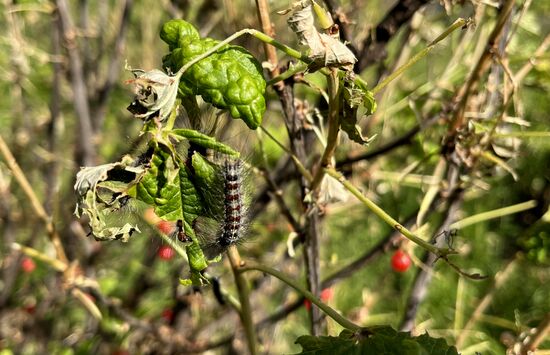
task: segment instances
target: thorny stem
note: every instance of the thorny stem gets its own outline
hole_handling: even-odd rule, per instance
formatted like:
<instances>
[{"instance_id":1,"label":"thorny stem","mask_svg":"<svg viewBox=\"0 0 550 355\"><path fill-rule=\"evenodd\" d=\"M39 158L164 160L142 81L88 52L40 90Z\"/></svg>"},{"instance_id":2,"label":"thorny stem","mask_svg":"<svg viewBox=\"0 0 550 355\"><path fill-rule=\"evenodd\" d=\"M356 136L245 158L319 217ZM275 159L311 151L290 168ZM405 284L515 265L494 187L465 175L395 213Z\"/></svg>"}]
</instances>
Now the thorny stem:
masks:
<instances>
[{"instance_id":1,"label":"thorny stem","mask_svg":"<svg viewBox=\"0 0 550 355\"><path fill-rule=\"evenodd\" d=\"M338 172L333 168L324 169L328 175L339 181L342 185L362 202L379 217L382 219L393 228L399 232L408 239L434 254L445 259L446 256L452 254L456 254L456 251L448 248L439 248L427 242L410 231L388 214L381 208L368 198L361 193L355 186L345 179L343 175Z\"/></svg>"},{"instance_id":2,"label":"thorny stem","mask_svg":"<svg viewBox=\"0 0 550 355\"><path fill-rule=\"evenodd\" d=\"M341 315L335 310L325 304L297 282L281 272L265 265L247 263L246 266L239 268L239 272L256 271L260 271L272 275L296 290L318 307L326 314L343 327L356 332L362 328Z\"/></svg>"},{"instance_id":3,"label":"thorny stem","mask_svg":"<svg viewBox=\"0 0 550 355\"><path fill-rule=\"evenodd\" d=\"M237 248L232 245L227 252L234 275L241 306L241 310L239 314L243 327L245 331L249 350L252 355L257 354L257 343L255 327L252 318L252 313L249 296L249 289L245 279L242 274L240 266L242 264Z\"/></svg>"}]
</instances>

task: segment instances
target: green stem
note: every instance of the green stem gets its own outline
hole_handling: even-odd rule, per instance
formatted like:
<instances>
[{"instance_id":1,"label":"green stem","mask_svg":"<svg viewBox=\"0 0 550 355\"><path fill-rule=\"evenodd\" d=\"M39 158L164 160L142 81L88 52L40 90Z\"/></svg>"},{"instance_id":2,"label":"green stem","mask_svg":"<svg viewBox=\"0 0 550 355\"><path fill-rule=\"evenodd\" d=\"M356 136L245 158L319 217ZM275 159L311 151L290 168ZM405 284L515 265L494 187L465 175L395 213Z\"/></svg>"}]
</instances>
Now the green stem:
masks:
<instances>
[{"instance_id":1,"label":"green stem","mask_svg":"<svg viewBox=\"0 0 550 355\"><path fill-rule=\"evenodd\" d=\"M303 63L299 63L290 67L289 69L277 76L267 81L267 85L272 85L276 83L287 79L301 72L304 72L307 68L307 64Z\"/></svg>"},{"instance_id":2,"label":"green stem","mask_svg":"<svg viewBox=\"0 0 550 355\"><path fill-rule=\"evenodd\" d=\"M234 40L246 34L252 35L252 36L279 49L285 53L306 63L311 61L306 55L296 50L277 41L271 37L261 32L254 29L243 29L228 37L202 54L195 57L179 69L175 76L177 81L185 71L198 62L206 58Z\"/></svg>"},{"instance_id":3,"label":"green stem","mask_svg":"<svg viewBox=\"0 0 550 355\"><path fill-rule=\"evenodd\" d=\"M175 121L177 117L177 113L179 106L180 102L179 98L175 103L169 116L167 122L164 129L170 131L174 127ZM145 130L145 126L144 124L144 128Z\"/></svg>"},{"instance_id":4,"label":"green stem","mask_svg":"<svg viewBox=\"0 0 550 355\"><path fill-rule=\"evenodd\" d=\"M258 39L263 42L271 45L275 47L290 56L297 59L306 64L310 64L312 61L308 56L280 42L260 31L253 29L243 29L228 37L202 54L194 58L179 69L174 78L179 81L182 74L186 71L193 65L211 55L224 46L238 38L246 34L248 34ZM276 77L269 80L268 84L272 85L279 81L284 80L294 75L307 69L307 65L299 64ZM367 84L364 80L357 76L353 81L362 89L367 91ZM330 75L331 71L326 68L322 68L320 71L326 75Z\"/></svg>"},{"instance_id":5,"label":"green stem","mask_svg":"<svg viewBox=\"0 0 550 355\"><path fill-rule=\"evenodd\" d=\"M311 190L315 191L320 184L325 174L325 168L332 166L331 162L338 142L338 136L340 125L339 120L340 102L339 78L337 69L332 69L330 74L327 79L329 100L328 127L327 143L319 164L319 168L316 173L311 186Z\"/></svg>"},{"instance_id":6,"label":"green stem","mask_svg":"<svg viewBox=\"0 0 550 355\"><path fill-rule=\"evenodd\" d=\"M343 327L353 331L357 331L361 329L361 327L352 322L338 313L338 312L322 302L304 287L297 282L278 270L272 268L264 265L247 263L247 266L239 268L239 272L256 271L260 271L271 275L277 278L296 290L318 307L326 314Z\"/></svg>"},{"instance_id":7,"label":"green stem","mask_svg":"<svg viewBox=\"0 0 550 355\"><path fill-rule=\"evenodd\" d=\"M467 226L487 220L501 217L507 215L517 213L529 209L536 207L537 203L536 200L531 200L526 202L521 203L494 210L481 213L465 218L454 223L449 226L449 228L456 229L461 229Z\"/></svg>"},{"instance_id":8,"label":"green stem","mask_svg":"<svg viewBox=\"0 0 550 355\"><path fill-rule=\"evenodd\" d=\"M450 254L456 254L456 251L446 248L439 248L427 242L410 231L402 225L359 191L355 186L345 179L343 175L338 172L333 168L327 168L326 173L337 180L349 191L368 207L373 212L393 228L399 232L408 239L438 256L443 258Z\"/></svg>"},{"instance_id":9,"label":"green stem","mask_svg":"<svg viewBox=\"0 0 550 355\"><path fill-rule=\"evenodd\" d=\"M434 40L425 48L410 59L410 60L387 77L375 87L371 90L373 95L377 93L385 87L392 81L399 76L417 62L428 54L435 46L438 43L445 38L454 31L465 26L470 22L460 17L439 36Z\"/></svg>"}]
</instances>

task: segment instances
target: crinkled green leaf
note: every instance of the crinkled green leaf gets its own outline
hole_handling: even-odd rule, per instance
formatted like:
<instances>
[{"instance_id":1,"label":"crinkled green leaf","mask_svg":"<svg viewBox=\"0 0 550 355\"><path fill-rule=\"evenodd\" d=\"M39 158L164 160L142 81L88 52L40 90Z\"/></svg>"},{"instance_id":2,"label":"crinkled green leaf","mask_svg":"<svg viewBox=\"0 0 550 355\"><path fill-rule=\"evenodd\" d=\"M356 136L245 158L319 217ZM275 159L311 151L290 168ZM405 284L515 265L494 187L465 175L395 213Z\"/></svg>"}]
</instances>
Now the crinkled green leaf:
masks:
<instances>
[{"instance_id":1,"label":"crinkled green leaf","mask_svg":"<svg viewBox=\"0 0 550 355\"><path fill-rule=\"evenodd\" d=\"M180 95L200 95L204 100L219 108L228 110L233 118L240 118L252 129L256 129L261 123L266 107L264 95L266 87L266 83L262 73L261 65L250 52L240 46L226 45L213 54L193 65L182 75L180 83ZM196 36L196 30L188 23L182 20L173 20L166 23L161 31L161 38L169 45L170 53L163 58L163 66L173 72L177 72L183 65L214 46L220 42L209 38L201 39Z\"/></svg>"},{"instance_id":2,"label":"crinkled green leaf","mask_svg":"<svg viewBox=\"0 0 550 355\"><path fill-rule=\"evenodd\" d=\"M202 147L209 149L237 158L241 154L230 147L218 141L212 137L191 129L173 129L170 134L189 140L190 142Z\"/></svg>"},{"instance_id":3,"label":"crinkled green leaf","mask_svg":"<svg viewBox=\"0 0 550 355\"><path fill-rule=\"evenodd\" d=\"M171 20L165 23L162 28L160 34L162 40L169 45L169 50L171 51L178 47L181 47L180 40L187 40L191 41L200 39L200 35L194 26L184 21L179 20Z\"/></svg>"},{"instance_id":4,"label":"crinkled green leaf","mask_svg":"<svg viewBox=\"0 0 550 355\"><path fill-rule=\"evenodd\" d=\"M327 336L313 337L315 336L301 336L295 342L303 347L301 354L330 355L347 354L354 355L368 354L387 355L458 355L456 348L448 345L445 340L438 338L432 338L428 334L424 334L418 337L411 337L410 333L398 332L387 326L372 327L357 333L345 330L337 337Z\"/></svg>"}]
</instances>

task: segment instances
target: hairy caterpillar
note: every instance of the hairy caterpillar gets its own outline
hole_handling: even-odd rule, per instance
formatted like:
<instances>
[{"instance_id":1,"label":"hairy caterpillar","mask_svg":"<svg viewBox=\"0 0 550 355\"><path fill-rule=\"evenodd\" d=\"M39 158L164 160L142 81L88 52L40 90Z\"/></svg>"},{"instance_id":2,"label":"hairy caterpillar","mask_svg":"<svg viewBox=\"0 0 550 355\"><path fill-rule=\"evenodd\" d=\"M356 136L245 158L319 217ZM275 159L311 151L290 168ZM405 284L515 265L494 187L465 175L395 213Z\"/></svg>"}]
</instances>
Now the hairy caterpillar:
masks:
<instances>
[{"instance_id":1,"label":"hairy caterpillar","mask_svg":"<svg viewBox=\"0 0 550 355\"><path fill-rule=\"evenodd\" d=\"M186 165L190 170L190 178L197 189L204 209L203 213L194 220L192 226L205 256L209 259L213 259L224 252L231 246L243 241L247 234L250 221L248 210L250 202L250 185L248 181L250 166L241 159L236 157L240 149L235 150L221 141L229 140L243 142L249 150L251 139L236 138L234 127L238 131L237 136L241 134L238 128L232 126L233 120L223 120L224 114L215 114L206 110L199 121L193 121L184 113L179 116L179 124L184 127L188 127L202 134L212 137L215 142L207 145L192 139L181 144L181 155L186 157ZM232 150L234 154L226 149Z\"/></svg>"},{"instance_id":2,"label":"hairy caterpillar","mask_svg":"<svg viewBox=\"0 0 550 355\"><path fill-rule=\"evenodd\" d=\"M246 191L245 164L241 159L225 158L218 166L218 178L216 182L217 186L210 191L211 196L208 199L210 215L209 219L199 218L195 224L195 229L198 235L203 240L202 245L203 251L208 258L213 258L222 253L232 245L239 243L245 237L248 230L249 219L248 212L248 191Z\"/></svg>"}]
</instances>

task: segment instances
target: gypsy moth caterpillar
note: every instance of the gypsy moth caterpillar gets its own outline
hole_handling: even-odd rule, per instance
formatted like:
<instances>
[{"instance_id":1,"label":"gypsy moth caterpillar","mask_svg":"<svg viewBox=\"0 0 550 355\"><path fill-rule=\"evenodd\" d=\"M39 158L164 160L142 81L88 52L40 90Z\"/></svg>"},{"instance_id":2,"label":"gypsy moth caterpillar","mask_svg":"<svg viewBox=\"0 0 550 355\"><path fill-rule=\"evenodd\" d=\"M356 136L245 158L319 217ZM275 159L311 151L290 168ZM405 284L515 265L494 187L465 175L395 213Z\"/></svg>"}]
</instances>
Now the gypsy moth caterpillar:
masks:
<instances>
[{"instance_id":1,"label":"gypsy moth caterpillar","mask_svg":"<svg viewBox=\"0 0 550 355\"><path fill-rule=\"evenodd\" d=\"M199 217L194 225L195 230L202 242L201 245L206 256L211 259L222 253L232 245L239 244L247 234L249 221L248 210L249 200L245 185L245 163L240 159L225 157L218 166L216 184L208 193L211 195L207 200L209 203L208 209L210 217L206 218Z\"/></svg>"},{"instance_id":2,"label":"gypsy moth caterpillar","mask_svg":"<svg viewBox=\"0 0 550 355\"><path fill-rule=\"evenodd\" d=\"M192 225L204 254L209 259L213 259L227 250L230 246L241 243L248 234L250 221L249 208L251 201L251 185L249 180L251 167L245 160L237 157L239 152L246 151L252 153L253 146L249 131L243 132L239 127L239 122L223 119L225 114L215 114L207 111L201 113L200 120L192 120L183 113L179 118L179 123L209 137L213 137L217 144L212 143L208 145L192 139L181 145L182 156L186 156L191 178L200 196L200 201L204 208L202 214L195 219ZM241 149L233 149L227 141L237 142ZM229 151L221 146L231 148Z\"/></svg>"}]
</instances>

